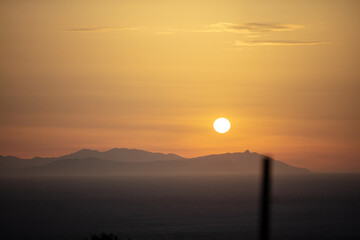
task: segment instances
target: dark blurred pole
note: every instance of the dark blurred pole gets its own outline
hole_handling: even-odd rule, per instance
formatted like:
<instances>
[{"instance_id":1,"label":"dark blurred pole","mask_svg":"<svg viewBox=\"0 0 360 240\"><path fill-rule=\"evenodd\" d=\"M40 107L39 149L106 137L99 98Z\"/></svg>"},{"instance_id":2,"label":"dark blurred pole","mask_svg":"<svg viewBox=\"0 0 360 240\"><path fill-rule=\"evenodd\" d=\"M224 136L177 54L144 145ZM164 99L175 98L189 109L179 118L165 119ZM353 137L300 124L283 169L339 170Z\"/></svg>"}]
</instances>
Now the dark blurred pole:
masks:
<instances>
[{"instance_id":1,"label":"dark blurred pole","mask_svg":"<svg viewBox=\"0 0 360 240\"><path fill-rule=\"evenodd\" d=\"M271 179L271 159L267 157L266 156L263 160L262 173L262 181L261 202L260 231L260 240L269 240L270 238L270 211Z\"/></svg>"}]
</instances>

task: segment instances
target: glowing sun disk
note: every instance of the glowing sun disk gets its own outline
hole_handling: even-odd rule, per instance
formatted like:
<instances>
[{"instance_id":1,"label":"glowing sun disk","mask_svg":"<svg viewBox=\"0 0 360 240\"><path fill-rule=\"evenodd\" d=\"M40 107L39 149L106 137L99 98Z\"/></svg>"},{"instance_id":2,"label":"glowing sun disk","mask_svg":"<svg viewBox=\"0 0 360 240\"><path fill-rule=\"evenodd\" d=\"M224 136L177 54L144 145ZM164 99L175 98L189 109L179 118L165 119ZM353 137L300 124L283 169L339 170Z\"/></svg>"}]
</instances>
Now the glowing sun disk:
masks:
<instances>
[{"instance_id":1,"label":"glowing sun disk","mask_svg":"<svg viewBox=\"0 0 360 240\"><path fill-rule=\"evenodd\" d=\"M225 118L220 118L216 119L213 125L214 129L219 133L225 133L230 130L231 125L229 120Z\"/></svg>"}]
</instances>

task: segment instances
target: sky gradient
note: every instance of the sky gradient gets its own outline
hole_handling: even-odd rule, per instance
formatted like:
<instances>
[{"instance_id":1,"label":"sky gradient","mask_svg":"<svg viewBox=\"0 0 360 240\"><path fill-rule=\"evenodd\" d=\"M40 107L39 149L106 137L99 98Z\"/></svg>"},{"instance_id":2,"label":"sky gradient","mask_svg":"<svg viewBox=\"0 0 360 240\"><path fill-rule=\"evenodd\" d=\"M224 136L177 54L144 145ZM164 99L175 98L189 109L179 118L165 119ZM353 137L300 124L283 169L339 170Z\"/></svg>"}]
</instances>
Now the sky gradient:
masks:
<instances>
[{"instance_id":1,"label":"sky gradient","mask_svg":"<svg viewBox=\"0 0 360 240\"><path fill-rule=\"evenodd\" d=\"M178 154L187 157L218 153L250 151L271 155L278 160L315 171L360 172L360 114L359 110L360 96L360 14L360 2L355 0L335 1L228 1L197 1L145 1L0 1L0 110L0 154L22 157L57 156L86 148L105 150L116 147L124 147ZM216 133L211 126L217 117L227 117L233 126L227 134Z\"/></svg>"}]
</instances>

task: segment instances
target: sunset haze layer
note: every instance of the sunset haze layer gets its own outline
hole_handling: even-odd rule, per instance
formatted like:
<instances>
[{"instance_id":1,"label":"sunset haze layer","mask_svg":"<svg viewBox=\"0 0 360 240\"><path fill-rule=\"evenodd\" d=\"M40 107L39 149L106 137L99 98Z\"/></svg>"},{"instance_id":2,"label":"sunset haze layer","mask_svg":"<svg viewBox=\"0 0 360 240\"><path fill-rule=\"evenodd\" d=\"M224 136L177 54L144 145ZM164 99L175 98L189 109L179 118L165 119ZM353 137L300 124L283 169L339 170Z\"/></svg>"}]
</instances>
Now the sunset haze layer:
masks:
<instances>
[{"instance_id":1,"label":"sunset haze layer","mask_svg":"<svg viewBox=\"0 0 360 240\"><path fill-rule=\"evenodd\" d=\"M359 110L360 96L360 14L360 2L355 0L307 1L207 1L144 1L0 1L0 111L0 154L26 158L59 156L85 148L104 151L116 147L143 149L154 152L175 153L185 157L192 157L218 153L251 151L270 155L278 160L299 167L322 172L360 172L360 114ZM223 116L231 122L231 130L223 135L213 130L213 121Z\"/></svg>"}]
</instances>

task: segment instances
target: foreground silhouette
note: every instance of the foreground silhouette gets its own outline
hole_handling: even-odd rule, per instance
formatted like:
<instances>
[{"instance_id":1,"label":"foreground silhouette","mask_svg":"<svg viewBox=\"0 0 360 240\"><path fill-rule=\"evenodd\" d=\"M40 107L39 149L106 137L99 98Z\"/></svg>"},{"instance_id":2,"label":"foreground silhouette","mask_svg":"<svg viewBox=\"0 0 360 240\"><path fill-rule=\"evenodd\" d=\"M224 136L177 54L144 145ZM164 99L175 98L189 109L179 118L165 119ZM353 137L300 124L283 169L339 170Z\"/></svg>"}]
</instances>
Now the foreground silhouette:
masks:
<instances>
[{"instance_id":1,"label":"foreground silhouette","mask_svg":"<svg viewBox=\"0 0 360 240\"><path fill-rule=\"evenodd\" d=\"M262 178L261 195L260 202L261 200L260 209L261 209L260 224L259 234L260 240L269 240L270 238L270 215L271 193L271 166L272 162L271 158L267 157L265 157L263 161L262 171L262 175L261 178Z\"/></svg>"},{"instance_id":2,"label":"foreground silhouette","mask_svg":"<svg viewBox=\"0 0 360 240\"><path fill-rule=\"evenodd\" d=\"M85 240L119 240L119 239L115 234L111 233L103 233L99 234L91 234L89 238L82 239ZM126 240L130 240L129 238Z\"/></svg>"}]
</instances>

